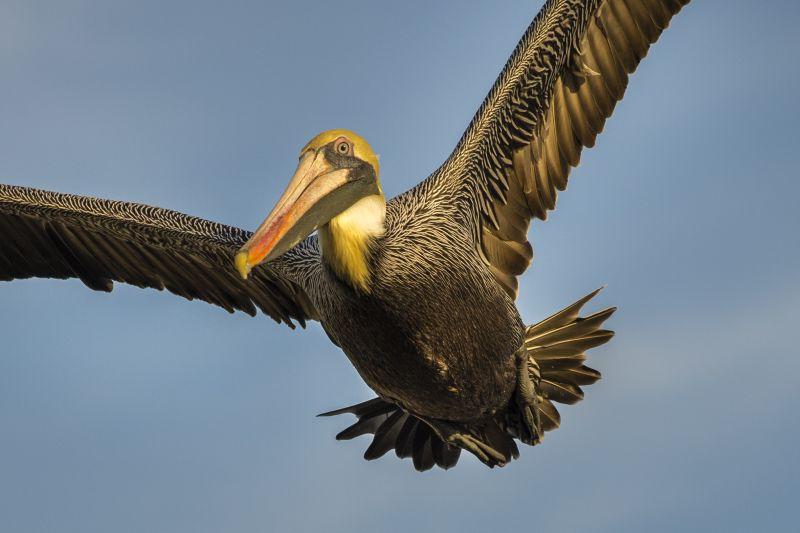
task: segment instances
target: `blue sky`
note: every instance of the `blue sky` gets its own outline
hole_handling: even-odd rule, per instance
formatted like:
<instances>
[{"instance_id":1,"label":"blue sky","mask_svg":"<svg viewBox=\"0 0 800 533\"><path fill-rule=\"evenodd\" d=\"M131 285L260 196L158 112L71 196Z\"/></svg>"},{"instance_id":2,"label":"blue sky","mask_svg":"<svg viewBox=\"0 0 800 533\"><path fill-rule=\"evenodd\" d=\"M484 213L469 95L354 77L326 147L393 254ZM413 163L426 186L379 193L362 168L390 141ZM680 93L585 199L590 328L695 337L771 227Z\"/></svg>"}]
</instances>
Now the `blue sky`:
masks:
<instances>
[{"instance_id":1,"label":"blue sky","mask_svg":"<svg viewBox=\"0 0 800 533\"><path fill-rule=\"evenodd\" d=\"M593 150L587 152L550 220L531 229L537 259L522 280L518 304L526 322L535 322L601 284L609 284L595 306L619 305L611 324L618 337L589 356L605 378L588 389L585 402L562 409L563 426L504 470L489 470L465 455L456 469L416 474L410 463L388 456L372 463L361 460L367 439L338 443L332 438L348 419L315 419L313 414L372 397L347 361L316 325L293 332L262 317L252 319L162 293L118 285L111 295L91 292L76 281L34 280L0 284L0 522L5 532L191 532L479 530L598 531L784 531L792 527L800 470L797 459L800 357L794 328L800 304L797 101L800 7L788 0L760 3L738 0L695 2L680 14L631 79L630 89ZM149 203L253 229L275 202L295 165L298 148L320 130L343 126L363 134L381 156L383 187L392 196L422 180L446 158L542 1L372 3L368 2L263 3L257 2L59 2L4 0L0 5L0 182Z\"/></svg>"}]
</instances>

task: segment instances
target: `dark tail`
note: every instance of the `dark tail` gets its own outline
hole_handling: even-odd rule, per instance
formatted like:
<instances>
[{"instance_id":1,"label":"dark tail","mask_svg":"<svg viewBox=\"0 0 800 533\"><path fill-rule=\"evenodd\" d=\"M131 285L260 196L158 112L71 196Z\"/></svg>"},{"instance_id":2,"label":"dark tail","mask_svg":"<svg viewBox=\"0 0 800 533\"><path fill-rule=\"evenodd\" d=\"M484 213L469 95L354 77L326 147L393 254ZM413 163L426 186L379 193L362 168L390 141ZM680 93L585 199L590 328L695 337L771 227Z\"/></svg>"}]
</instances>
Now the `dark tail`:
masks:
<instances>
[{"instance_id":1,"label":"dark tail","mask_svg":"<svg viewBox=\"0 0 800 533\"><path fill-rule=\"evenodd\" d=\"M367 460L377 459L393 449L399 458L412 457L415 468L419 471L429 470L434 464L444 469L450 468L456 464L460 455L460 448L446 443L437 436L430 427L418 418L404 411L395 404L376 398L362 403L317 415L320 416L332 416L351 412L358 417L358 421L336 435L336 440L348 440L366 434L374 434L372 442L363 456Z\"/></svg>"},{"instance_id":2,"label":"dark tail","mask_svg":"<svg viewBox=\"0 0 800 533\"><path fill-rule=\"evenodd\" d=\"M355 414L359 420L335 436L337 440L347 440L366 434L373 434L373 440L363 456L368 460L377 459L393 449L399 458L412 457L415 468L420 471L428 470L435 465L447 470L456 464L462 448L467 449L489 466L503 465L519 455L514 439L522 433L510 420L519 420L513 414L515 407L513 400L509 406L509 412L494 419L486 419L479 425L468 427L435 420L423 420L403 410L393 403L376 398L362 403L318 415L331 416L347 413ZM560 426L560 415L552 402L573 404L584 398L581 386L593 383L601 377L599 372L584 365L586 351L609 341L614 336L612 331L601 329L602 323L612 315L616 308L610 308L586 317L579 316L582 307L601 290L598 289L548 318L526 329L524 341L528 357L528 369L536 390L536 402L540 427L536 433L542 434ZM441 438L444 433L457 439L449 440L459 445L450 444Z\"/></svg>"}]
</instances>

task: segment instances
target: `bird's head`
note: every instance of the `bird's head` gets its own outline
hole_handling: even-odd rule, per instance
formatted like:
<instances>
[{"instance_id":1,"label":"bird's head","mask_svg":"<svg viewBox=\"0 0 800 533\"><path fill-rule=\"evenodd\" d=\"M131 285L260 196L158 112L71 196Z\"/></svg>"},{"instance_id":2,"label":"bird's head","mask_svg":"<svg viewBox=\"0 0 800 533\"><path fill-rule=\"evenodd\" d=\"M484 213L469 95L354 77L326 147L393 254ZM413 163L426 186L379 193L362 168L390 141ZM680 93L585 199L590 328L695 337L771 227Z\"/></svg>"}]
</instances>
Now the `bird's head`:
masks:
<instances>
[{"instance_id":1,"label":"bird's head","mask_svg":"<svg viewBox=\"0 0 800 533\"><path fill-rule=\"evenodd\" d=\"M299 164L285 191L265 220L236 255L235 262L237 269L244 279L253 267L263 262L277 258L312 233L348 211L353 211L348 218L369 218L374 211L380 218L379 222L382 229L385 202L379 181L379 165L377 157L369 145L362 137L348 130L337 129L324 132L311 139L300 151ZM376 221L360 220L362 224L373 225ZM351 209L358 205L361 209Z\"/></svg>"}]
</instances>

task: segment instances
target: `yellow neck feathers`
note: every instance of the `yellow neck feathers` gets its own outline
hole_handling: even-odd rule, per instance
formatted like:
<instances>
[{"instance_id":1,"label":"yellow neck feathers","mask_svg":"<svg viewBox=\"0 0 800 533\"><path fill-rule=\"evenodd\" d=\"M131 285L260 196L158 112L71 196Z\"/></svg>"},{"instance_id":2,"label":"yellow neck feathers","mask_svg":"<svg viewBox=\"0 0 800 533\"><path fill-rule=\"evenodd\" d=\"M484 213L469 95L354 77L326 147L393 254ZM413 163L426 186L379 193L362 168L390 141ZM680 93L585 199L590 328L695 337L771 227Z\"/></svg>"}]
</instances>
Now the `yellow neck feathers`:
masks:
<instances>
[{"instance_id":1,"label":"yellow neck feathers","mask_svg":"<svg viewBox=\"0 0 800 533\"><path fill-rule=\"evenodd\" d=\"M370 242L384 234L385 200L381 195L371 195L363 198L335 217L327 224L319 229L319 234L323 259L341 279L360 292L368 293L370 289L371 274L369 268Z\"/></svg>"}]
</instances>

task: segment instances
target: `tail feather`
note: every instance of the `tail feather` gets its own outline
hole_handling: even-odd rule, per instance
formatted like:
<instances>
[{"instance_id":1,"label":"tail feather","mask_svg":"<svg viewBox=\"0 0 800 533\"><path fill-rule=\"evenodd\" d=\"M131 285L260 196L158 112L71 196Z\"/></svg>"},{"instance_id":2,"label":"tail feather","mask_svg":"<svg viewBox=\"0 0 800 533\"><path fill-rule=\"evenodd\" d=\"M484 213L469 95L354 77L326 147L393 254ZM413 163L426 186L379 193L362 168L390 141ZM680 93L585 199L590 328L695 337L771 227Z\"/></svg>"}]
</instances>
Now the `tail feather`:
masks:
<instances>
[{"instance_id":1,"label":"tail feather","mask_svg":"<svg viewBox=\"0 0 800 533\"><path fill-rule=\"evenodd\" d=\"M396 409L394 405L383 401L379 397L374 399L350 406L316 415L322 417L326 417L349 413L356 415L358 419L355 423L341 431L335 436L336 440L349 440L365 434L375 433L381 426L385 424Z\"/></svg>"},{"instance_id":2,"label":"tail feather","mask_svg":"<svg viewBox=\"0 0 800 533\"><path fill-rule=\"evenodd\" d=\"M430 431L424 431L422 425L418 425L415 432L413 440L413 447L412 458L415 469L419 471L425 471L430 469L435 465L431 444L431 439L435 438Z\"/></svg>"},{"instance_id":3,"label":"tail feather","mask_svg":"<svg viewBox=\"0 0 800 533\"><path fill-rule=\"evenodd\" d=\"M349 440L362 435L374 433L387 418L386 413L379 413L374 415L370 415L362 418L354 424L340 432L335 436L336 440Z\"/></svg>"},{"instance_id":4,"label":"tail feather","mask_svg":"<svg viewBox=\"0 0 800 533\"><path fill-rule=\"evenodd\" d=\"M461 448L443 442L426 423L392 403L379 398L375 398L366 402L324 413L317 416L333 416L347 413L354 414L359 418L356 422L336 435L336 440L348 440L369 433L374 434L372 441L363 456L367 460L378 459L394 448L397 457L404 458L411 457L415 468L420 471L430 470L434 465L444 469L454 467L460 456Z\"/></svg>"},{"instance_id":5,"label":"tail feather","mask_svg":"<svg viewBox=\"0 0 800 533\"><path fill-rule=\"evenodd\" d=\"M379 398L373 398L373 399L350 406L322 413L316 416L323 417L328 417L348 413L354 414L358 417L362 417L367 413L375 409L382 408L387 403Z\"/></svg>"},{"instance_id":6,"label":"tail feather","mask_svg":"<svg viewBox=\"0 0 800 533\"><path fill-rule=\"evenodd\" d=\"M543 397L561 403L571 405L583 399L584 395L582 389L578 386L557 381L552 381L542 377L539 387Z\"/></svg>"},{"instance_id":7,"label":"tail feather","mask_svg":"<svg viewBox=\"0 0 800 533\"><path fill-rule=\"evenodd\" d=\"M529 327L526 332L526 340L529 336L534 337L542 333L553 330L575 321L579 316L580 311L584 305L601 291L604 287L600 287L562 310L555 313L549 317Z\"/></svg>"},{"instance_id":8,"label":"tail feather","mask_svg":"<svg viewBox=\"0 0 800 533\"><path fill-rule=\"evenodd\" d=\"M461 449L457 447L446 444L442 440L437 438L438 439L431 439L431 446L435 463L440 467L446 470L455 466L460 456Z\"/></svg>"},{"instance_id":9,"label":"tail feather","mask_svg":"<svg viewBox=\"0 0 800 533\"><path fill-rule=\"evenodd\" d=\"M614 335L613 331L601 329L602 324L615 312L616 308L609 308L585 317L579 316L581 310L586 303L599 293L600 288L544 320L527 328L524 342L529 356L529 367L539 393L538 408L544 432L559 427L560 417L552 401L567 404L573 404L584 398L582 387L596 382L601 376L600 372L583 364L586 359L585 351L608 342Z\"/></svg>"},{"instance_id":10,"label":"tail feather","mask_svg":"<svg viewBox=\"0 0 800 533\"><path fill-rule=\"evenodd\" d=\"M563 383L567 383L578 386L594 384L602 376L599 372L584 365L579 366L579 367L567 370L556 370L558 371L547 372L549 379L556 380Z\"/></svg>"},{"instance_id":11,"label":"tail feather","mask_svg":"<svg viewBox=\"0 0 800 533\"><path fill-rule=\"evenodd\" d=\"M551 401L540 397L539 400L538 407L540 414L540 419L543 431L550 431L559 427L561 420L560 414Z\"/></svg>"},{"instance_id":12,"label":"tail feather","mask_svg":"<svg viewBox=\"0 0 800 533\"><path fill-rule=\"evenodd\" d=\"M585 359L584 352L607 342L613 337L614 332L605 330L599 330L595 332L576 339L570 339L563 341L554 343L544 346L533 345L528 347L534 349L536 353L536 361L545 362L552 360L565 359L582 362Z\"/></svg>"},{"instance_id":13,"label":"tail feather","mask_svg":"<svg viewBox=\"0 0 800 533\"><path fill-rule=\"evenodd\" d=\"M400 431L409 416L401 410L397 408L377 429L374 434L373 440L363 456L367 460L371 460L376 459L382 456L390 450L395 448L395 444Z\"/></svg>"},{"instance_id":14,"label":"tail feather","mask_svg":"<svg viewBox=\"0 0 800 533\"><path fill-rule=\"evenodd\" d=\"M577 319L556 328L542 331L535 325L530 327L526 333L526 339L525 344L529 351L538 347L546 347L557 343L572 342L579 340L598 331L600 326L606 320L612 315L616 308L609 308L586 317Z\"/></svg>"},{"instance_id":15,"label":"tail feather","mask_svg":"<svg viewBox=\"0 0 800 533\"><path fill-rule=\"evenodd\" d=\"M413 441L418 425L419 425L414 417L408 417L400 430L397 438L395 447L396 455L400 458L406 458L411 456L413 452Z\"/></svg>"}]
</instances>

